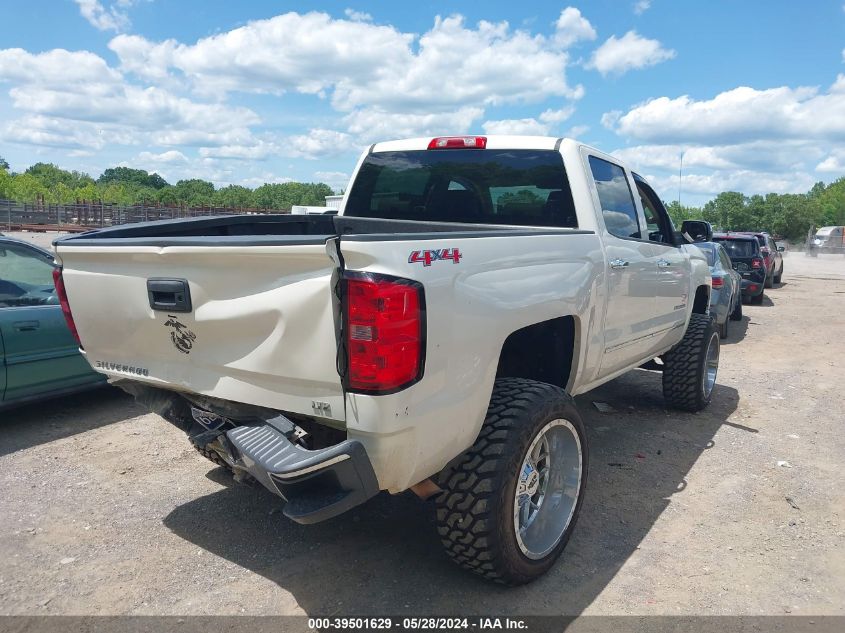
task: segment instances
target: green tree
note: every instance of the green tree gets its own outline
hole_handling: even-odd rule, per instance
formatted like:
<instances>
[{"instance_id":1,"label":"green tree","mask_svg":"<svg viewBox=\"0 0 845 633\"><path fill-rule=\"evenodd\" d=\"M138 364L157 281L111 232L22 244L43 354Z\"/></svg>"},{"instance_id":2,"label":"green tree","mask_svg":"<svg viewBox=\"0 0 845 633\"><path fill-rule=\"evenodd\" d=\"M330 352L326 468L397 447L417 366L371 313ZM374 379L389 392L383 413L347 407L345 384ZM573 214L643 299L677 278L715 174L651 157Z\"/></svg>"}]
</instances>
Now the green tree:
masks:
<instances>
[{"instance_id":1,"label":"green tree","mask_svg":"<svg viewBox=\"0 0 845 633\"><path fill-rule=\"evenodd\" d=\"M98 187L92 182L84 185L84 186L76 188L73 193L76 200L92 202L101 199L101 193Z\"/></svg>"},{"instance_id":2,"label":"green tree","mask_svg":"<svg viewBox=\"0 0 845 633\"><path fill-rule=\"evenodd\" d=\"M13 178L11 174L5 169L0 169L0 198L12 198L12 186Z\"/></svg>"},{"instance_id":3,"label":"green tree","mask_svg":"<svg viewBox=\"0 0 845 633\"><path fill-rule=\"evenodd\" d=\"M818 201L821 213L820 221L825 225L845 225L845 176L829 184L825 189L818 197Z\"/></svg>"},{"instance_id":4,"label":"green tree","mask_svg":"<svg viewBox=\"0 0 845 633\"><path fill-rule=\"evenodd\" d=\"M161 176L156 173L149 174L146 170L123 167L115 167L106 169L103 173L97 180L97 184L105 184L115 182L136 185L140 187L146 187L158 190L169 185Z\"/></svg>"},{"instance_id":5,"label":"green tree","mask_svg":"<svg viewBox=\"0 0 845 633\"><path fill-rule=\"evenodd\" d=\"M188 206L196 206L211 205L215 191L214 185L210 182L199 179L179 180L175 187L178 200Z\"/></svg>"},{"instance_id":6,"label":"green tree","mask_svg":"<svg viewBox=\"0 0 845 633\"><path fill-rule=\"evenodd\" d=\"M1 155L0 157L0 171L8 171L10 168L9 164Z\"/></svg>"},{"instance_id":7,"label":"green tree","mask_svg":"<svg viewBox=\"0 0 845 633\"><path fill-rule=\"evenodd\" d=\"M213 197L213 203L215 206L234 207L250 207L254 206L253 197L253 191L245 187L236 185L229 185L216 191Z\"/></svg>"},{"instance_id":8,"label":"green tree","mask_svg":"<svg viewBox=\"0 0 845 633\"><path fill-rule=\"evenodd\" d=\"M716 228L722 230L738 230L740 224L744 222L746 218L745 210L746 198L741 192L722 192L714 199L707 202L702 209L702 217Z\"/></svg>"},{"instance_id":9,"label":"green tree","mask_svg":"<svg viewBox=\"0 0 845 633\"><path fill-rule=\"evenodd\" d=\"M28 168L24 173L36 177L46 189L51 189L61 183L72 189L94 181L88 175L82 172L64 170L53 164L39 162Z\"/></svg>"},{"instance_id":10,"label":"green tree","mask_svg":"<svg viewBox=\"0 0 845 633\"><path fill-rule=\"evenodd\" d=\"M670 216L675 227L679 229L683 222L683 221L691 219L702 219L702 208L680 205L677 200L673 200L668 204L664 204L668 213Z\"/></svg>"},{"instance_id":11,"label":"green tree","mask_svg":"<svg viewBox=\"0 0 845 633\"><path fill-rule=\"evenodd\" d=\"M48 192L47 187L43 185L39 179L32 175L27 173L17 174L12 178L11 193L11 198L17 200L27 202L34 202L38 197L45 196Z\"/></svg>"},{"instance_id":12,"label":"green tree","mask_svg":"<svg viewBox=\"0 0 845 633\"><path fill-rule=\"evenodd\" d=\"M157 201L162 204L168 206L178 205L180 201L176 187L169 185L157 191Z\"/></svg>"}]
</instances>

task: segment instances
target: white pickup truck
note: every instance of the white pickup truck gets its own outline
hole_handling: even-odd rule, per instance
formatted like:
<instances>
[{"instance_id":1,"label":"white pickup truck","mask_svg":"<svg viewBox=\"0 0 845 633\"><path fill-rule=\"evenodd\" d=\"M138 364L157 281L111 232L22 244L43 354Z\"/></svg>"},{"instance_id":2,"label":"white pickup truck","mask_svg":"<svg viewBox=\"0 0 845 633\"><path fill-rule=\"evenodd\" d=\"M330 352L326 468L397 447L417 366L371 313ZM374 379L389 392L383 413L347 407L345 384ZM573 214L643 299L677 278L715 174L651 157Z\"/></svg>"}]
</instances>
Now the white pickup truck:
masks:
<instances>
[{"instance_id":1,"label":"white pickup truck","mask_svg":"<svg viewBox=\"0 0 845 633\"><path fill-rule=\"evenodd\" d=\"M402 140L375 144L361 156L338 215L248 215L133 224L60 239L54 243L63 271L56 279L62 306L89 363L185 432L202 454L233 471L237 479L254 479L285 500L284 514L297 522L311 523L338 515L382 491L412 491L435 500L439 534L450 556L464 567L505 584L527 583L550 568L569 540L582 502L587 474L587 437L572 398L641 365L662 369L665 399L674 407L694 411L709 404L718 368L719 339L708 313L711 279L704 255L688 241L710 234L707 223L688 223L677 233L654 189L615 158L567 138L489 136Z\"/></svg>"}]
</instances>

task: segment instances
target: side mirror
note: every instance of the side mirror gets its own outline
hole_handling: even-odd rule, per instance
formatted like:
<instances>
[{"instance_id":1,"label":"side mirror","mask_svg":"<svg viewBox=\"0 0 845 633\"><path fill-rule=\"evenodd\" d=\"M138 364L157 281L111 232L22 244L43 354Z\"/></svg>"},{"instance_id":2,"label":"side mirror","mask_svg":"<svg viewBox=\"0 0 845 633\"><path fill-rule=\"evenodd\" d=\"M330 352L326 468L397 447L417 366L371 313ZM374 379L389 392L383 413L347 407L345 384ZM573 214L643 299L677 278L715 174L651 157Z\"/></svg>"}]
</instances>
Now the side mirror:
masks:
<instances>
[{"instance_id":1,"label":"side mirror","mask_svg":"<svg viewBox=\"0 0 845 633\"><path fill-rule=\"evenodd\" d=\"M697 220L686 220L682 223L681 232L689 242L706 242L712 240L712 227L709 222Z\"/></svg>"},{"instance_id":2,"label":"side mirror","mask_svg":"<svg viewBox=\"0 0 845 633\"><path fill-rule=\"evenodd\" d=\"M778 246L777 248L778 252L785 252L785 247L783 246Z\"/></svg>"}]
</instances>

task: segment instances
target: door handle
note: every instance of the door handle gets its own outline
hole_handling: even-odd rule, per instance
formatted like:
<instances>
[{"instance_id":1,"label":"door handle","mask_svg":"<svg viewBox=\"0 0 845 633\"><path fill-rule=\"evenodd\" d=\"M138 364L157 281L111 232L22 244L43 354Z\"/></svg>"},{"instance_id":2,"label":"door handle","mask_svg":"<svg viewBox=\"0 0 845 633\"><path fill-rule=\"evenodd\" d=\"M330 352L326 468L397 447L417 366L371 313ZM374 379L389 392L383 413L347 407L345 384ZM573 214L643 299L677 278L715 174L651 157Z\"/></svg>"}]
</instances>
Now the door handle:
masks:
<instances>
[{"instance_id":1,"label":"door handle","mask_svg":"<svg viewBox=\"0 0 845 633\"><path fill-rule=\"evenodd\" d=\"M629 262L625 260L619 259L614 259L610 261L610 265L611 269L620 269L625 268L629 266Z\"/></svg>"},{"instance_id":2,"label":"door handle","mask_svg":"<svg viewBox=\"0 0 845 633\"><path fill-rule=\"evenodd\" d=\"M663 259L661 259L657 261L657 266L661 268L665 268L670 266L671 262L667 260Z\"/></svg>"},{"instance_id":3,"label":"door handle","mask_svg":"<svg viewBox=\"0 0 845 633\"><path fill-rule=\"evenodd\" d=\"M18 332L34 331L38 330L40 326L40 322L36 320L32 321L21 321L13 322L13 326Z\"/></svg>"}]
</instances>

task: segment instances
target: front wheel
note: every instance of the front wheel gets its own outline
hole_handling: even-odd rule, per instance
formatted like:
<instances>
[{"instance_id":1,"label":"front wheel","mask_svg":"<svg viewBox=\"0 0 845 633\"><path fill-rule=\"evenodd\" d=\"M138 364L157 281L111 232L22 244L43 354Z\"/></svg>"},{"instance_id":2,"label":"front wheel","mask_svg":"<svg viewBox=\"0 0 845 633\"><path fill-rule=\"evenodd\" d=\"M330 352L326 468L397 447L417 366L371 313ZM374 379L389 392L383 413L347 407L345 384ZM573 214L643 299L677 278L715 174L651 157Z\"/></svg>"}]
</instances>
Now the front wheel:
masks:
<instances>
[{"instance_id":1,"label":"front wheel","mask_svg":"<svg viewBox=\"0 0 845 633\"><path fill-rule=\"evenodd\" d=\"M439 482L443 491L436 500L438 532L449 556L460 565L489 579L508 585L528 583L548 571L562 552L572 533L582 504L587 472L587 444L583 424L571 398L561 388L528 379L503 378L496 381L484 424L476 442L463 456L458 464L442 474Z\"/></svg>"},{"instance_id":2,"label":"front wheel","mask_svg":"<svg viewBox=\"0 0 845 633\"><path fill-rule=\"evenodd\" d=\"M718 370L720 346L718 333L714 322L708 315L693 313L683 339L677 345L664 355L663 388L664 398L671 407L693 412L701 410L710 404Z\"/></svg>"}]
</instances>

